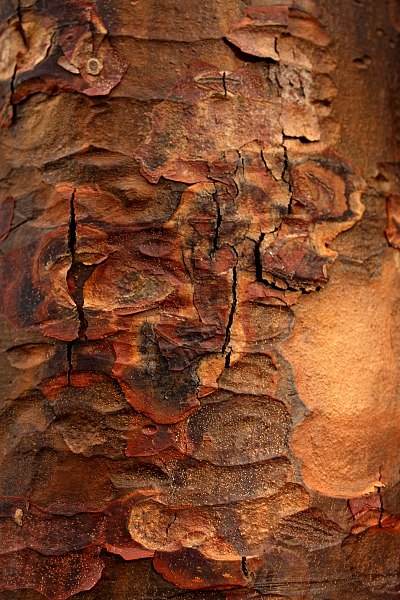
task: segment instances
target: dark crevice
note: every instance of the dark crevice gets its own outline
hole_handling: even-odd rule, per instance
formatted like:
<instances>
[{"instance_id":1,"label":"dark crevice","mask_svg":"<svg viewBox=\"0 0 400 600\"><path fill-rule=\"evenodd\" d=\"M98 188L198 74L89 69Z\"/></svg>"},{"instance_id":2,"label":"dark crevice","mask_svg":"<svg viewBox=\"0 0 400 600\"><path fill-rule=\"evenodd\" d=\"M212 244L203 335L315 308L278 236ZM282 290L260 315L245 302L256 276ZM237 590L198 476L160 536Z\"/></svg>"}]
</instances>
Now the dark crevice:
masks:
<instances>
[{"instance_id":1,"label":"dark crevice","mask_svg":"<svg viewBox=\"0 0 400 600\"><path fill-rule=\"evenodd\" d=\"M222 348L222 354L225 354L226 351L230 342L231 330L235 314L237 303L237 266L234 266L232 270L232 298L231 307L226 328L225 339ZM227 355L226 360L226 364L229 368L230 360L230 356L232 352L232 349L230 349Z\"/></svg>"},{"instance_id":2,"label":"dark crevice","mask_svg":"<svg viewBox=\"0 0 400 600\"><path fill-rule=\"evenodd\" d=\"M383 499L382 495L383 483L382 486L377 486L377 492L379 496L380 505L378 523L378 527L382 529L382 521L384 512L384 508ZM379 482L381 482L381 479L382 475L380 474L379 478Z\"/></svg>"},{"instance_id":3,"label":"dark crevice","mask_svg":"<svg viewBox=\"0 0 400 600\"><path fill-rule=\"evenodd\" d=\"M287 211L288 215L292 213L293 193L291 180L289 170L289 163L287 151L287 147L283 143L284 153L284 168L282 176L282 179L286 182L288 186L289 196L289 201Z\"/></svg>"},{"instance_id":4,"label":"dark crevice","mask_svg":"<svg viewBox=\"0 0 400 600\"><path fill-rule=\"evenodd\" d=\"M378 527L382 528L382 521L384 512L384 508L382 496L381 492L379 490L380 505L380 509L378 523ZM378 489L381 490L381 488Z\"/></svg>"},{"instance_id":5,"label":"dark crevice","mask_svg":"<svg viewBox=\"0 0 400 600\"><path fill-rule=\"evenodd\" d=\"M276 37L275 36L274 43L274 49L276 53L278 56L279 58L280 56L278 44L278 39L280 38Z\"/></svg>"},{"instance_id":6,"label":"dark crevice","mask_svg":"<svg viewBox=\"0 0 400 600\"><path fill-rule=\"evenodd\" d=\"M78 338L81 342L87 340L86 332L88 324L84 314L84 306L83 287L85 282L93 270L93 266L87 267L78 261L76 257L76 245L77 241L76 234L75 196L75 189L71 195L70 206L70 216L68 236L68 245L71 257L71 266L67 273L67 283L70 296L74 300L78 314L79 321Z\"/></svg>"},{"instance_id":7,"label":"dark crevice","mask_svg":"<svg viewBox=\"0 0 400 600\"><path fill-rule=\"evenodd\" d=\"M219 245L219 235L220 229L222 222L222 215L220 207L218 200L218 193L216 190L212 195L213 200L216 206L217 214L217 218L216 223L212 245L211 255L213 256L217 250Z\"/></svg>"},{"instance_id":8,"label":"dark crevice","mask_svg":"<svg viewBox=\"0 0 400 600\"><path fill-rule=\"evenodd\" d=\"M85 317L83 308L84 304L83 289L84 284L88 278L93 272L98 265L93 265L87 266L77 260L76 253L77 238L76 231L75 198L75 190L71 193L70 206L70 217L68 231L68 247L71 258L71 265L67 273L66 278L68 290L71 297L75 304L78 315L79 324L77 336L74 340L67 342L67 382L70 386L73 367L72 357L74 345L78 342L85 342L87 339L86 332L88 323Z\"/></svg>"},{"instance_id":9,"label":"dark crevice","mask_svg":"<svg viewBox=\"0 0 400 600\"><path fill-rule=\"evenodd\" d=\"M293 140L291 139L297 140L305 144L312 144L316 142L312 140L311 140L304 136L291 136L283 134L283 140Z\"/></svg>"},{"instance_id":10,"label":"dark crevice","mask_svg":"<svg viewBox=\"0 0 400 600\"><path fill-rule=\"evenodd\" d=\"M237 150L238 157L238 161L239 159L242 170L243 178L245 178L245 163L244 158L243 158L241 153L240 150ZM237 173L238 169L237 167L236 170L235 174Z\"/></svg>"},{"instance_id":11,"label":"dark crevice","mask_svg":"<svg viewBox=\"0 0 400 600\"><path fill-rule=\"evenodd\" d=\"M20 227L25 224L31 222L31 219L29 218L27 218L18 223L9 229L9 234L15 231Z\"/></svg>"},{"instance_id":12,"label":"dark crevice","mask_svg":"<svg viewBox=\"0 0 400 600\"><path fill-rule=\"evenodd\" d=\"M247 557L245 556L243 556L241 562L242 571L245 577L247 578L249 575L247 564Z\"/></svg>"},{"instance_id":13,"label":"dark crevice","mask_svg":"<svg viewBox=\"0 0 400 600\"><path fill-rule=\"evenodd\" d=\"M17 76L18 68L18 59L16 62L10 82L10 101L12 113L11 119L13 124L15 122L16 114L16 105L14 102L15 85L15 81ZM22 24L22 13L21 0L19 0L16 9L16 13L18 21L17 30L21 37L26 48L28 47L26 36Z\"/></svg>"},{"instance_id":14,"label":"dark crevice","mask_svg":"<svg viewBox=\"0 0 400 600\"><path fill-rule=\"evenodd\" d=\"M258 240L255 244L254 251L255 266L256 276L256 281L265 283L264 282L263 277L263 273L261 255L261 245L264 239L266 234L262 231Z\"/></svg>"},{"instance_id":15,"label":"dark crevice","mask_svg":"<svg viewBox=\"0 0 400 600\"><path fill-rule=\"evenodd\" d=\"M271 174L275 181L279 182L281 179L280 177L276 177L272 169L270 169L265 158L264 153L262 148L260 154L260 155L266 171L269 174Z\"/></svg>"},{"instance_id":16,"label":"dark crevice","mask_svg":"<svg viewBox=\"0 0 400 600\"><path fill-rule=\"evenodd\" d=\"M14 123L16 118L16 104L14 103L15 81L17 73L18 68L16 63L10 82L10 101L12 114L11 119L13 124Z\"/></svg>"},{"instance_id":17,"label":"dark crevice","mask_svg":"<svg viewBox=\"0 0 400 600\"><path fill-rule=\"evenodd\" d=\"M318 99L316 100L312 100L311 103L312 104L316 106L321 106L325 107L330 108L332 104L331 100L325 99Z\"/></svg>"},{"instance_id":18,"label":"dark crevice","mask_svg":"<svg viewBox=\"0 0 400 600\"><path fill-rule=\"evenodd\" d=\"M225 368L229 368L230 366L230 362L232 353L232 349L231 348L227 354L226 353L225 360Z\"/></svg>"},{"instance_id":19,"label":"dark crevice","mask_svg":"<svg viewBox=\"0 0 400 600\"><path fill-rule=\"evenodd\" d=\"M53 47L54 40L58 33L57 29L51 36L49 45L46 51L46 53L43 59L43 61L47 59L50 55Z\"/></svg>"},{"instance_id":20,"label":"dark crevice","mask_svg":"<svg viewBox=\"0 0 400 600\"><path fill-rule=\"evenodd\" d=\"M291 286L287 284L287 288L283 289L277 285L273 282L263 277L263 269L261 255L261 245L267 233L261 232L259 239L255 242L254 251L254 257L255 267L256 281L261 283L281 293L286 289L289 291L298 291L298 289ZM280 225L273 231L275 232L279 231ZM305 290L302 290L302 293L309 293Z\"/></svg>"},{"instance_id":21,"label":"dark crevice","mask_svg":"<svg viewBox=\"0 0 400 600\"><path fill-rule=\"evenodd\" d=\"M264 156L263 150L261 148L260 156L265 168L268 173L270 172L270 168L269 170L266 160Z\"/></svg>"},{"instance_id":22,"label":"dark crevice","mask_svg":"<svg viewBox=\"0 0 400 600\"><path fill-rule=\"evenodd\" d=\"M226 72L224 71L222 76L222 80L224 91L224 97L227 98L227 94L226 77Z\"/></svg>"},{"instance_id":23,"label":"dark crevice","mask_svg":"<svg viewBox=\"0 0 400 600\"><path fill-rule=\"evenodd\" d=\"M75 196L76 190L74 189L71 196L70 203L70 217L68 235L68 245L72 258L72 262L76 261L75 260L76 246L76 226L75 203Z\"/></svg>"},{"instance_id":24,"label":"dark crevice","mask_svg":"<svg viewBox=\"0 0 400 600\"><path fill-rule=\"evenodd\" d=\"M17 5L16 10L18 21L18 30L21 36L23 41L26 48L28 47L28 45L26 37L25 32L22 25L22 11L21 0L18 0L18 4Z\"/></svg>"}]
</instances>

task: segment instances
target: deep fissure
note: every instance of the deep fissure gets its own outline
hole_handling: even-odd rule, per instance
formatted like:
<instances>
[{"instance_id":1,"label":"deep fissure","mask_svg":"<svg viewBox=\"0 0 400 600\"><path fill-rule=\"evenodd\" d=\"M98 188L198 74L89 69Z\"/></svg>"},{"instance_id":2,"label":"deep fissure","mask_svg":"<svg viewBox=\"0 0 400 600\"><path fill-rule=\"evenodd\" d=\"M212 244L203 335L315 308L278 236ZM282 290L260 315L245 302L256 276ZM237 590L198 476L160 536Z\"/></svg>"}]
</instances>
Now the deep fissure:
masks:
<instances>
[{"instance_id":1,"label":"deep fissure","mask_svg":"<svg viewBox=\"0 0 400 600\"><path fill-rule=\"evenodd\" d=\"M282 178L286 183L288 187L289 195L289 201L287 209L287 213L289 216L292 212L293 194L292 185L289 172L289 162L288 157L287 148L285 144L283 144L284 152L284 167L283 171Z\"/></svg>"},{"instance_id":2,"label":"deep fissure","mask_svg":"<svg viewBox=\"0 0 400 600\"><path fill-rule=\"evenodd\" d=\"M226 79L226 72L224 71L222 76L222 80L224 91L224 97L227 98L227 94Z\"/></svg>"},{"instance_id":3,"label":"deep fissure","mask_svg":"<svg viewBox=\"0 0 400 600\"><path fill-rule=\"evenodd\" d=\"M225 354L227 348L230 342L231 336L231 330L233 323L235 313L237 304L237 266L232 267L232 298L231 307L226 328L226 333L224 343L222 347L222 354ZM230 363L230 356L232 352L232 348L227 355L227 358L229 355L229 361L227 367Z\"/></svg>"},{"instance_id":4,"label":"deep fissure","mask_svg":"<svg viewBox=\"0 0 400 600\"><path fill-rule=\"evenodd\" d=\"M76 229L75 200L75 189L71 195L70 204L70 216L68 236L68 245L71 257L71 266L67 273L67 284L70 295L76 305L79 321L79 326L77 338L82 341L87 341L86 332L88 325L84 312L84 308L83 286L90 273L86 273L86 277L82 275L82 271L88 271L76 258L76 246L77 242Z\"/></svg>"},{"instance_id":5,"label":"deep fissure","mask_svg":"<svg viewBox=\"0 0 400 600\"><path fill-rule=\"evenodd\" d=\"M247 558L246 556L242 556L241 564L243 575L247 578L249 575L247 564Z\"/></svg>"},{"instance_id":6,"label":"deep fissure","mask_svg":"<svg viewBox=\"0 0 400 600\"><path fill-rule=\"evenodd\" d=\"M222 224L222 214L220 206L217 197L218 199L218 193L216 190L212 195L213 200L216 206L217 213L217 217L212 245L212 249L211 254L214 255L218 248L220 228Z\"/></svg>"},{"instance_id":7,"label":"deep fissure","mask_svg":"<svg viewBox=\"0 0 400 600\"><path fill-rule=\"evenodd\" d=\"M255 244L254 251L255 267L256 277L256 281L260 282L264 282L263 277L263 273L261 255L261 245L265 237L265 232L261 232L260 236L258 240Z\"/></svg>"}]
</instances>

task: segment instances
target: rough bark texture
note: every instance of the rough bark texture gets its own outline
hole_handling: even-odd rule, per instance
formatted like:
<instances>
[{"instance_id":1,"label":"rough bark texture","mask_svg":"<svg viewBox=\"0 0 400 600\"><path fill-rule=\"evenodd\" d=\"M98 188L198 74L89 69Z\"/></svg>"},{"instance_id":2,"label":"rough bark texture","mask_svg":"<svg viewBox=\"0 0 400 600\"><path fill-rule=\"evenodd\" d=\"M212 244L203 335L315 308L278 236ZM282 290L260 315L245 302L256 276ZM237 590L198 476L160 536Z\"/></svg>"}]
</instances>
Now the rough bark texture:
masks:
<instances>
[{"instance_id":1,"label":"rough bark texture","mask_svg":"<svg viewBox=\"0 0 400 600\"><path fill-rule=\"evenodd\" d=\"M1 255L0 588L0 599L186 599L364 600L396 598L400 590L399 405L398 395L400 230L398 62L399 3L395 0L247 0L3 0L0 5L1 177L0 235Z\"/></svg>"}]
</instances>

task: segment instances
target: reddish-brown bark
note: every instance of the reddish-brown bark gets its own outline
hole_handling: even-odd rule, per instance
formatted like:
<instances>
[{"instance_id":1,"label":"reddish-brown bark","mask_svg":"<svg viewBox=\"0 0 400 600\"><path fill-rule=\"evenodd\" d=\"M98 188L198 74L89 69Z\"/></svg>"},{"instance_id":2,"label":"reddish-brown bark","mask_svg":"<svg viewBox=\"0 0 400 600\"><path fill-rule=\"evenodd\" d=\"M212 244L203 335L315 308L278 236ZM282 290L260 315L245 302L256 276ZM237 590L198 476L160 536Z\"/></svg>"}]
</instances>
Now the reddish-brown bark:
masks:
<instances>
[{"instance_id":1,"label":"reddish-brown bark","mask_svg":"<svg viewBox=\"0 0 400 600\"><path fill-rule=\"evenodd\" d=\"M400 588L398 341L393 329L399 320L399 201L396 111L391 102L399 17L395 1L379 8L372 1L282 0L190 2L186 0L16 0L0 7L1 154L0 255L2 351L0 420L0 598L158 599L162 598L248 600L255 598L313 600L395 598Z\"/></svg>"}]
</instances>

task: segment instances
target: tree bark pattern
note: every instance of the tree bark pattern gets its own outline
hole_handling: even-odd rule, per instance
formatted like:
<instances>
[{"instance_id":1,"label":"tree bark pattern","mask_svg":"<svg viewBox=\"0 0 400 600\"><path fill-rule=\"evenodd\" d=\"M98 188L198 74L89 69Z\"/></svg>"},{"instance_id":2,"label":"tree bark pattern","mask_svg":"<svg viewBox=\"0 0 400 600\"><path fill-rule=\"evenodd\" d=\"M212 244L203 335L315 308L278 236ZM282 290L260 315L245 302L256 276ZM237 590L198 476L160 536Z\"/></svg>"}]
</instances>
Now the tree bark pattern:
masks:
<instances>
[{"instance_id":1,"label":"tree bark pattern","mask_svg":"<svg viewBox=\"0 0 400 600\"><path fill-rule=\"evenodd\" d=\"M310 0L151 1L20 0L1 7L1 204L0 208L2 355L0 518L0 598L226 599L295 598L299 600L395 598L400 585L398 342L394 327L399 318L399 206L397 109L389 94L398 95L394 54L400 19L397 2L388 2L382 15L371 2L339 2L337 8ZM331 39L336 23L351 39L335 49ZM369 35L350 32L360 17ZM356 53L350 67L344 63L368 42L371 54ZM370 136L361 152L364 125ZM385 99L374 89L387 84Z\"/></svg>"}]
</instances>

